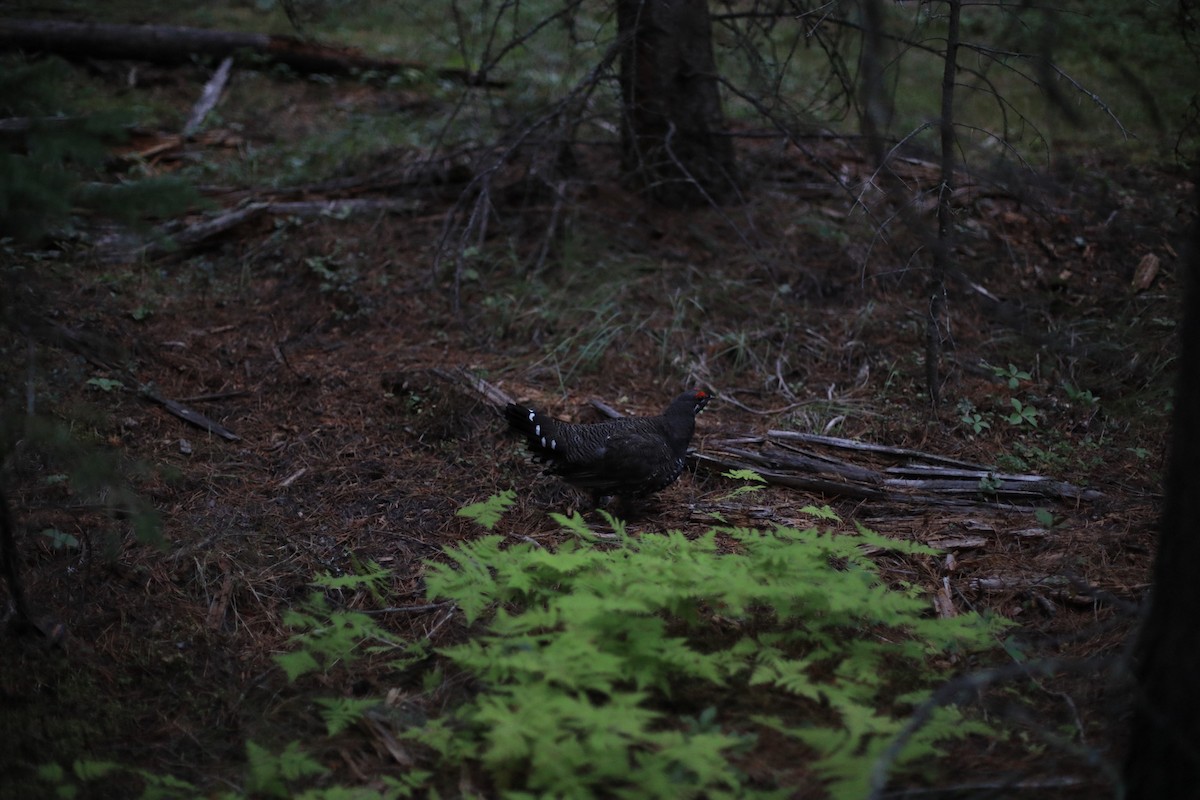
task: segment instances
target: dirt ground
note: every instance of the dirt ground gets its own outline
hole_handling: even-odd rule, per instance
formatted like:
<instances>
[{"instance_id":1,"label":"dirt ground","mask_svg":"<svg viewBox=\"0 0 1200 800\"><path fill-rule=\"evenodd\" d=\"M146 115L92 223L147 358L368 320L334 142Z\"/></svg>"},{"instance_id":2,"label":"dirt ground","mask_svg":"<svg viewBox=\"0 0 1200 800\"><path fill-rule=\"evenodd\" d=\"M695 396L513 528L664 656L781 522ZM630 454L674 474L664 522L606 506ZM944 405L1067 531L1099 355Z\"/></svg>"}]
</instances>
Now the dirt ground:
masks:
<instances>
[{"instance_id":1,"label":"dirt ground","mask_svg":"<svg viewBox=\"0 0 1200 800\"><path fill-rule=\"evenodd\" d=\"M454 512L509 487L520 496L498 531L551 544L560 534L547 512L586 508L581 497L536 472L493 408L461 379L460 368L515 397L571 419L597 419L591 398L628 413L657 413L682 387L705 386L718 396L698 421L696 451L720 454L723 442L776 429L838 436L1055 478L1099 494L1021 502L971 496L865 499L779 486L729 499L736 484L701 459L633 527L704 532L718 514L735 525L809 524L799 508L829 503L850 530L857 520L888 536L934 543L946 550L939 559L883 559L886 574L944 594L954 607L998 613L1019 623L1013 640L1032 658L1066 658L1072 667L979 690L977 707L1020 732L981 751L963 746L934 782L969 785L968 796L1003 796L1023 780L1022 797L1093 797L1113 789L1123 715L1119 662L1147 586L1170 400L1181 249L1190 184L1168 170L1085 154L1065 156L1037 182L982 175L960 190L941 405L931 411L924 383L925 255L897 224L881 232L824 168L835 163L852 184L870 168L843 144L825 143L805 154L749 140L739 146L747 186L744 204L685 213L651 208L613 182L611 152L584 150L546 259L539 259L556 200L517 163L498 177L488 235L456 277L453 257L434 270L438 243L464 182L416 187L417 211L332 218L265 214L195 247L129 263L103 263L87 241L62 242L26 264L21 328L4 330L8 392L120 467L123 479L81 487L64 452L32 443L9 458L4 483L18 521L21 575L34 613L60 632L57 644L10 636L3 646L4 764L30 765L87 754L173 773L213 790L236 782L247 738L314 726L272 658L288 646L280 614L309 592L314 575L345 573L372 559L393 572L393 603L421 604L423 562L480 529ZM349 778L387 765L386 747L359 731L324 761ZM454 641L462 622L430 609L387 619L398 635ZM125 486L158 511L165 548L139 542L121 503ZM135 390L146 385L236 433L232 441L188 423ZM209 196L224 209L241 199L322 199L350 193L282 193L245 186ZM811 446L822 454L876 469L905 462L905 458ZM924 192L935 183L932 167L914 155L903 178ZM389 676L363 671L353 693L387 692ZM1013 398L1038 409L1037 425L1008 421ZM236 157L195 143L196 158ZM79 544L60 546L44 530L70 535Z\"/></svg>"}]
</instances>

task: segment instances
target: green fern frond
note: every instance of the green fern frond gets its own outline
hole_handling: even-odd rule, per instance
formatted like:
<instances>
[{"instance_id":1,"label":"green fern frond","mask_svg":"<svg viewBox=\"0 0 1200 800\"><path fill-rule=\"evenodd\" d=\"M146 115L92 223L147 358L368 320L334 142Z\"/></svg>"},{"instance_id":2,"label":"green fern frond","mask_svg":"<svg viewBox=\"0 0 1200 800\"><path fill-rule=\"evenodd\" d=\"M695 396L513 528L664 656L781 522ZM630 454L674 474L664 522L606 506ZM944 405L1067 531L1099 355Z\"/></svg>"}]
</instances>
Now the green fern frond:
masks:
<instances>
[{"instance_id":1,"label":"green fern frond","mask_svg":"<svg viewBox=\"0 0 1200 800\"><path fill-rule=\"evenodd\" d=\"M332 736L337 734L358 722L368 710L379 707L381 701L371 698L317 698L316 703L325 709L321 714L325 721L328 733Z\"/></svg>"},{"instance_id":2,"label":"green fern frond","mask_svg":"<svg viewBox=\"0 0 1200 800\"><path fill-rule=\"evenodd\" d=\"M507 490L491 497L484 501L463 507L456 512L457 515L471 519L488 530L492 530L506 510L516 502L516 492L512 490Z\"/></svg>"}]
</instances>

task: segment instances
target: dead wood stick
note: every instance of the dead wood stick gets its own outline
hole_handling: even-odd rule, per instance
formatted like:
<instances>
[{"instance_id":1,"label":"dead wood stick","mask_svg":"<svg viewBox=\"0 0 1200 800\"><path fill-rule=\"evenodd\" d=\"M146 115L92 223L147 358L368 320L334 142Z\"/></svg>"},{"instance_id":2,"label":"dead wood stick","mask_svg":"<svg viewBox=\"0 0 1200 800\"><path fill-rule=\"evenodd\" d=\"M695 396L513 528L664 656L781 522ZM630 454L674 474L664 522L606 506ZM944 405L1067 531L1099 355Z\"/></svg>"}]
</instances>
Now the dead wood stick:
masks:
<instances>
[{"instance_id":1,"label":"dead wood stick","mask_svg":"<svg viewBox=\"0 0 1200 800\"><path fill-rule=\"evenodd\" d=\"M165 398L150 389L141 389L141 396L164 407L170 413L189 423L221 437L229 441L240 441L241 437L223 426L175 401Z\"/></svg>"},{"instance_id":2,"label":"dead wood stick","mask_svg":"<svg viewBox=\"0 0 1200 800\"><path fill-rule=\"evenodd\" d=\"M219 65L213 76L206 84L200 98L194 106L189 117L182 130L182 135L186 137L196 132L210 111L214 108L220 97L228 80L233 62L233 56L226 56Z\"/></svg>"},{"instance_id":3,"label":"dead wood stick","mask_svg":"<svg viewBox=\"0 0 1200 800\"><path fill-rule=\"evenodd\" d=\"M879 453L916 458L934 462L969 468L987 470L986 466L916 450L870 443L823 435L780 430L768 430L768 436L775 439L799 441L858 451Z\"/></svg>"}]
</instances>

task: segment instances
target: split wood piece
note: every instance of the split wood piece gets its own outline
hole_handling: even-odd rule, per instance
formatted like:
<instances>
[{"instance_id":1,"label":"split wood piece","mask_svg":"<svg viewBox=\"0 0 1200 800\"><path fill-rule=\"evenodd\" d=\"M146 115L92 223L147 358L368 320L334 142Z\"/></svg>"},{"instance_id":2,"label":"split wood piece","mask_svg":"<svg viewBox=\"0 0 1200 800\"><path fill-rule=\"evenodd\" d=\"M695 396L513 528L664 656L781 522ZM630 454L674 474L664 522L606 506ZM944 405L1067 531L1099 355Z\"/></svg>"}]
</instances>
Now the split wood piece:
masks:
<instances>
[{"instance_id":1,"label":"split wood piece","mask_svg":"<svg viewBox=\"0 0 1200 800\"><path fill-rule=\"evenodd\" d=\"M355 48L323 45L288 36L248 33L166 25L140 25L44 20L0 19L0 51L50 52L69 58L134 59L166 64L188 63L195 54L224 58L239 52L251 52L270 61L284 64L303 74L352 75L367 71L393 73L431 71L427 65L414 62L372 57ZM504 87L508 82L490 79L460 68L439 68L431 72L438 77L474 86Z\"/></svg>"},{"instance_id":2,"label":"split wood piece","mask_svg":"<svg viewBox=\"0 0 1200 800\"><path fill-rule=\"evenodd\" d=\"M194 106L190 115L182 130L183 137L190 136L196 132L210 111L214 108L220 97L228 80L233 62L233 56L226 56L222 61L212 77L206 84L200 98Z\"/></svg>"},{"instance_id":3,"label":"split wood piece","mask_svg":"<svg viewBox=\"0 0 1200 800\"><path fill-rule=\"evenodd\" d=\"M229 441L240 441L241 437L218 423L199 413L175 401L163 397L150 389L143 389L140 393L143 398L161 405L170 413L189 423L221 437Z\"/></svg>"},{"instance_id":4,"label":"split wood piece","mask_svg":"<svg viewBox=\"0 0 1200 800\"><path fill-rule=\"evenodd\" d=\"M934 606L938 617L943 619L952 618L958 616L958 612L953 601L952 591L948 577L943 577L937 591L934 596Z\"/></svg>"}]
</instances>

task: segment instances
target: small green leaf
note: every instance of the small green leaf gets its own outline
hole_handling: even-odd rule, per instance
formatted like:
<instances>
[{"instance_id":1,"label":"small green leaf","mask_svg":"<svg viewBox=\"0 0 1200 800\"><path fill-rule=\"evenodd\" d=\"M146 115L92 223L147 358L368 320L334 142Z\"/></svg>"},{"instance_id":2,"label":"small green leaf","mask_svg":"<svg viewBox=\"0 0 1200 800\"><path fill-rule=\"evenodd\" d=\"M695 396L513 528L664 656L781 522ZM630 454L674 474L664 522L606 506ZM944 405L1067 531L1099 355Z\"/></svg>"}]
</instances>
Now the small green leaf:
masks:
<instances>
[{"instance_id":1,"label":"small green leaf","mask_svg":"<svg viewBox=\"0 0 1200 800\"><path fill-rule=\"evenodd\" d=\"M373 698L319 698L315 701L326 709L321 713L325 721L329 735L333 736L348 728L364 716L367 711L380 706L380 701Z\"/></svg>"},{"instance_id":2,"label":"small green leaf","mask_svg":"<svg viewBox=\"0 0 1200 800\"><path fill-rule=\"evenodd\" d=\"M312 654L307 650L299 650L292 652L274 655L274 659L284 670L290 682L294 682L297 678L305 674L319 670L320 666Z\"/></svg>"},{"instance_id":3,"label":"small green leaf","mask_svg":"<svg viewBox=\"0 0 1200 800\"><path fill-rule=\"evenodd\" d=\"M65 772L61 765L57 763L49 763L40 765L37 769L38 777L47 782L56 783L62 782L65 778Z\"/></svg>"},{"instance_id":4,"label":"small green leaf","mask_svg":"<svg viewBox=\"0 0 1200 800\"><path fill-rule=\"evenodd\" d=\"M840 517L827 505L819 508L811 505L800 508L801 513L817 518L831 521L840 522Z\"/></svg>"},{"instance_id":5,"label":"small green leaf","mask_svg":"<svg viewBox=\"0 0 1200 800\"><path fill-rule=\"evenodd\" d=\"M114 762L85 759L79 759L74 762L73 771L80 780L87 782L110 774L120 769L120 765Z\"/></svg>"},{"instance_id":6,"label":"small green leaf","mask_svg":"<svg viewBox=\"0 0 1200 800\"><path fill-rule=\"evenodd\" d=\"M494 495L485 501L466 506L457 511L456 515L471 519L488 530L492 530L503 514L516 501L516 493L512 490L507 490L499 494Z\"/></svg>"}]
</instances>

